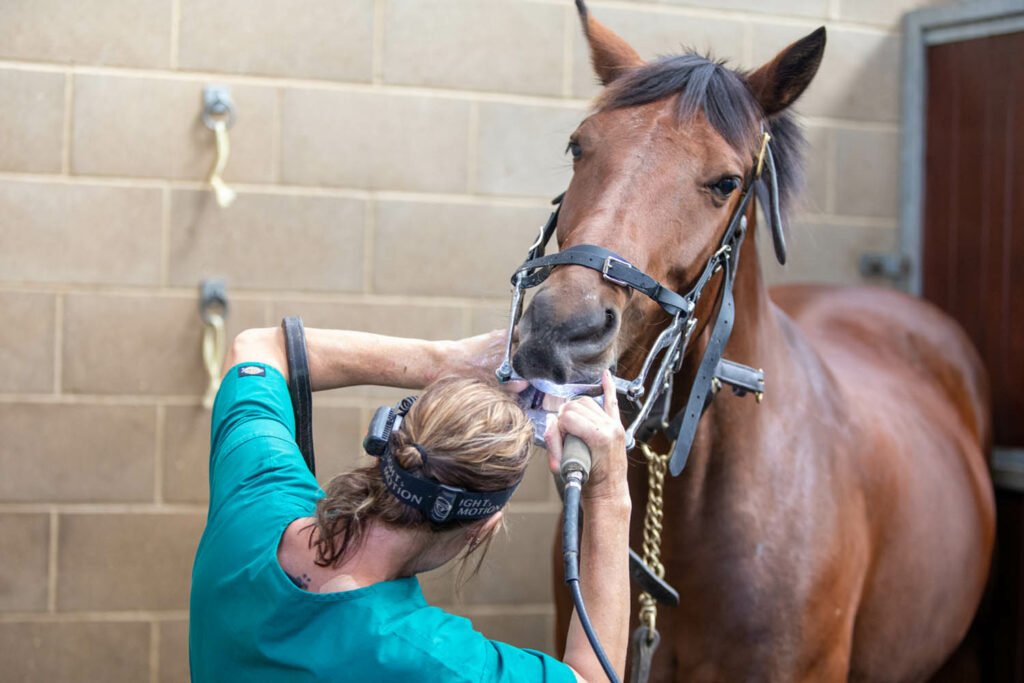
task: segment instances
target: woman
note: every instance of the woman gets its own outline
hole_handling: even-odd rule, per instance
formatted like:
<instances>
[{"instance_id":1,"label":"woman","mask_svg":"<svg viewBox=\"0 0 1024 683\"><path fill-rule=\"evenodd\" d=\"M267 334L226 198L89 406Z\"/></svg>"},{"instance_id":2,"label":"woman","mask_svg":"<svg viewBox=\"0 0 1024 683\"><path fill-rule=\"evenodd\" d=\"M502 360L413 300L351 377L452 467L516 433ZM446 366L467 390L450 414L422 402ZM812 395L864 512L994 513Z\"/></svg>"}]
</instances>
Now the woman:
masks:
<instances>
[{"instance_id":1,"label":"woman","mask_svg":"<svg viewBox=\"0 0 1024 683\"><path fill-rule=\"evenodd\" d=\"M211 422L210 510L193 571L190 620L190 660L193 681L596 681L605 678L577 619L572 619L563 660L486 639L467 620L426 605L415 576L485 546L501 523L501 509L476 518L446 518L440 523L396 494L376 463L334 479L324 493L306 468L294 440L293 414L287 387L285 345L280 329L249 330L234 340ZM507 490L517 485L525 471L533 428L511 396L478 380L438 378L489 374L500 351L500 332L454 342L429 342L353 332L306 329L311 379L314 390L365 384L427 389L387 442L387 457L407 476L477 493ZM610 376L606 376L604 408L587 398L564 405L547 437L552 468L557 464L564 433L578 435L591 449L595 464L583 495L585 516L581 550L582 588L594 626L620 676L625 664L629 603L627 535L630 506L623 435ZM546 569L547 549L536 548L538 572Z\"/></svg>"}]
</instances>

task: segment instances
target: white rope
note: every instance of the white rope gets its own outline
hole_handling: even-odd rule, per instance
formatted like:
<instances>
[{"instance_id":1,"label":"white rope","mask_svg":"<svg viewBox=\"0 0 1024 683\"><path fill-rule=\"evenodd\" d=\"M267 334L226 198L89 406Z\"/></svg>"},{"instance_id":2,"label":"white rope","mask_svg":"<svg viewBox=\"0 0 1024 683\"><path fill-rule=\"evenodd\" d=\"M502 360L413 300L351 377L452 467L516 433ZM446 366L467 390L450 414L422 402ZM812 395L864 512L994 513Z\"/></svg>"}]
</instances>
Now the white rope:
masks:
<instances>
[{"instance_id":1,"label":"white rope","mask_svg":"<svg viewBox=\"0 0 1024 683\"><path fill-rule=\"evenodd\" d=\"M224 119L218 119L214 124L214 130L216 142L216 161L208 182L213 188L218 205L222 208L228 208L234 201L237 195L223 180L222 175L227 163L230 152L230 147L227 124Z\"/></svg>"},{"instance_id":2,"label":"white rope","mask_svg":"<svg viewBox=\"0 0 1024 683\"><path fill-rule=\"evenodd\" d=\"M203 400L203 408L211 409L221 382L221 371L226 353L225 338L225 321L223 316L217 313L209 313L208 321L204 326L202 345L203 362L209 377L208 387Z\"/></svg>"}]
</instances>

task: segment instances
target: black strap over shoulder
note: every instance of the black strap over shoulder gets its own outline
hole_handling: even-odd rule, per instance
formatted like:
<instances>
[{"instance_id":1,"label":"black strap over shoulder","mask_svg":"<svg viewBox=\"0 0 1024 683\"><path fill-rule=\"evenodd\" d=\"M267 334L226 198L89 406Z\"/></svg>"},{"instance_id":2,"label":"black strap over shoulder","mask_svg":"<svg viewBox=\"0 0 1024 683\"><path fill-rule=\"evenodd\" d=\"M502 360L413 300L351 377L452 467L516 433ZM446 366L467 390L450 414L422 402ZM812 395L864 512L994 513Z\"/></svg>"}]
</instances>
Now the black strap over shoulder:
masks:
<instances>
[{"instance_id":1,"label":"black strap over shoulder","mask_svg":"<svg viewBox=\"0 0 1024 683\"><path fill-rule=\"evenodd\" d=\"M281 321L285 339L289 378L288 384L295 417L296 441L305 462L311 473L315 474L315 460L313 444L312 419L312 395L305 336L301 317L286 317Z\"/></svg>"}]
</instances>

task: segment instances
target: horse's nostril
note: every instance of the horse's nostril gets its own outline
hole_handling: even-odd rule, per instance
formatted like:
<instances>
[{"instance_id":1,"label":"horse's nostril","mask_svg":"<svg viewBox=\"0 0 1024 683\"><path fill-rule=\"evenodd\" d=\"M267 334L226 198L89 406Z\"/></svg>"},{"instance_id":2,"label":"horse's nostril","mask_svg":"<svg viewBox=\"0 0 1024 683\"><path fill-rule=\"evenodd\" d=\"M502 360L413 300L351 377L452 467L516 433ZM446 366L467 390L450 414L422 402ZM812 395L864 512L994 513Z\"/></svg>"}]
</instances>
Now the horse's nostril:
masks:
<instances>
[{"instance_id":1,"label":"horse's nostril","mask_svg":"<svg viewBox=\"0 0 1024 683\"><path fill-rule=\"evenodd\" d=\"M552 381L558 384L565 384L568 380L568 375L564 367L557 364L551 368Z\"/></svg>"},{"instance_id":2,"label":"horse's nostril","mask_svg":"<svg viewBox=\"0 0 1024 683\"><path fill-rule=\"evenodd\" d=\"M613 329L616 325L618 320L618 315L616 311L610 307L605 310L605 331L609 331Z\"/></svg>"}]
</instances>

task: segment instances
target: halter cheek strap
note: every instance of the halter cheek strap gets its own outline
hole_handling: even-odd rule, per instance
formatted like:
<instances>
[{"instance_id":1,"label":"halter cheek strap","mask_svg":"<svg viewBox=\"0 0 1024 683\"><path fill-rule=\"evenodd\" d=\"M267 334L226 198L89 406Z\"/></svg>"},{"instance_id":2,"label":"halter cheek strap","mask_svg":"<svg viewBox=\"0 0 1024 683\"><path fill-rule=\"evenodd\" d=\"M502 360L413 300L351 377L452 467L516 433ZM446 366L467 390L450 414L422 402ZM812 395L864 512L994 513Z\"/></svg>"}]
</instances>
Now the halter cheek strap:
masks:
<instances>
[{"instance_id":1,"label":"halter cheek strap","mask_svg":"<svg viewBox=\"0 0 1024 683\"><path fill-rule=\"evenodd\" d=\"M709 402L708 398L732 330L735 316L734 296L732 291L735 269L732 260L726 260L723 265L723 276L721 302L711 336L702 358L684 410L676 416L669 429L669 435L675 442L669 465L672 476L678 476L685 467L699 421ZM763 387L763 374L760 380Z\"/></svg>"}]
</instances>

